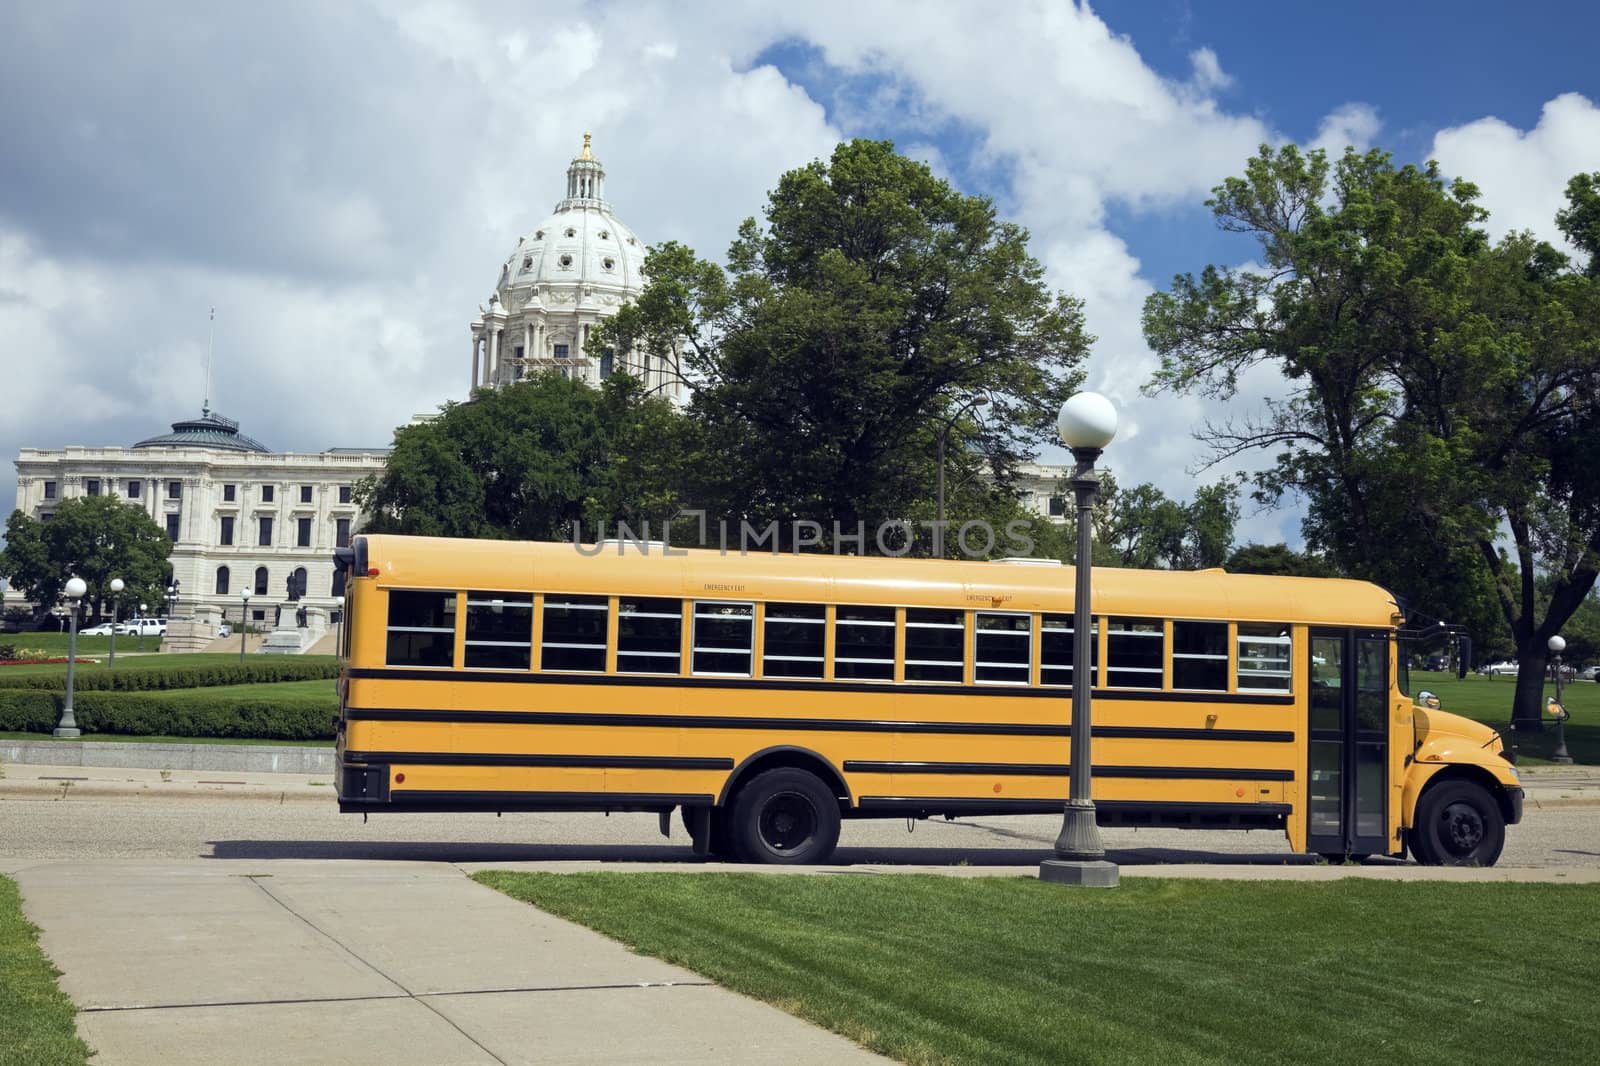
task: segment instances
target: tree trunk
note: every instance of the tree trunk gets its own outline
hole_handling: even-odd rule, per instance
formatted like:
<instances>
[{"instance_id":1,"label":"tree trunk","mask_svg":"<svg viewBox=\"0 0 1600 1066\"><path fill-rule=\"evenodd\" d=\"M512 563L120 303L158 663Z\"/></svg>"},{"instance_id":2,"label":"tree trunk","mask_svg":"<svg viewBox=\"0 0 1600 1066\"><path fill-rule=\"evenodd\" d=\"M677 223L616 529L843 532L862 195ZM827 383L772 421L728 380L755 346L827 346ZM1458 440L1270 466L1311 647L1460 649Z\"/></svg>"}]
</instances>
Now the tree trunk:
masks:
<instances>
[{"instance_id":1,"label":"tree trunk","mask_svg":"<svg viewBox=\"0 0 1600 1066\"><path fill-rule=\"evenodd\" d=\"M1548 662L1548 652L1543 639L1535 635L1518 649L1518 666L1511 726L1519 732L1539 733L1544 729L1544 698L1545 678Z\"/></svg>"}]
</instances>

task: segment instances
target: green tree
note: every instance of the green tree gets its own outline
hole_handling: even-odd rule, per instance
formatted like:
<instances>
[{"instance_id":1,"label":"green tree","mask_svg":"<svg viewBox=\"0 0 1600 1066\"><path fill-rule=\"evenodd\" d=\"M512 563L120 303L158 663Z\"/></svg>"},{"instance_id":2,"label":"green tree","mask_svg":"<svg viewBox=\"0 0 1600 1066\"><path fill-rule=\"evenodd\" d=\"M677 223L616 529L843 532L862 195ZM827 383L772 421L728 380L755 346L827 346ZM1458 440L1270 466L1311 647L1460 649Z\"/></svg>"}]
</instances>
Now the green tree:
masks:
<instances>
[{"instance_id":1,"label":"green tree","mask_svg":"<svg viewBox=\"0 0 1600 1066\"><path fill-rule=\"evenodd\" d=\"M1292 392L1262 417L1209 424L1200 432L1217 460L1257 448L1273 450L1277 463L1257 480L1257 497L1270 502L1292 492L1307 501L1306 540L1343 570L1410 595L1417 613L1466 622L1485 635L1502 623L1512 631L1522 665L1513 717L1537 729L1545 641L1584 600L1600 565L1596 403L1600 334L1596 280L1573 271L1558 251L1521 233L1491 245L1474 185L1444 182L1436 165L1395 167L1385 153L1349 151L1337 162L1290 147L1263 151L1208 201L1221 227L1256 238L1264 269L1206 268L1198 278L1184 274L1145 304L1144 333L1163 362L1150 387L1232 398L1242 372L1265 363L1282 371ZM1539 609L1533 580L1540 571L1558 576L1547 610ZM1575 202L1562 219L1586 240L1584 204ZM1502 552L1502 531L1509 531L1512 552Z\"/></svg>"},{"instance_id":2,"label":"green tree","mask_svg":"<svg viewBox=\"0 0 1600 1066\"><path fill-rule=\"evenodd\" d=\"M614 374L599 390L552 372L497 390L480 390L469 402L447 404L438 418L399 429L384 473L358 486L357 497L370 514L367 531L453 537L552 540L572 537L574 523L655 520L671 517L681 505L676 486L687 478L684 469L692 460L692 434L681 416L666 399L644 395L635 377Z\"/></svg>"},{"instance_id":3,"label":"green tree","mask_svg":"<svg viewBox=\"0 0 1600 1066\"><path fill-rule=\"evenodd\" d=\"M1096 524L1096 564L1133 568L1200 569L1221 566L1232 546L1233 531L1239 515L1237 499L1238 481L1230 477L1197 489L1194 500L1187 504L1170 498L1149 482L1122 490L1110 474L1102 474Z\"/></svg>"},{"instance_id":4,"label":"green tree","mask_svg":"<svg viewBox=\"0 0 1600 1066\"><path fill-rule=\"evenodd\" d=\"M64 584L72 575L83 579L89 587L84 602L90 615L97 619L110 607L110 581L116 577L125 581L122 603L162 602L171 571L167 561L172 545L164 531L139 507L129 506L115 496L76 497L59 502L51 521L43 522L15 510L7 521L5 549L0 550L0 575L9 579L13 587L44 612L61 603Z\"/></svg>"},{"instance_id":5,"label":"green tree","mask_svg":"<svg viewBox=\"0 0 1600 1066\"><path fill-rule=\"evenodd\" d=\"M1312 577L1342 577L1330 562L1314 554L1293 551L1285 544L1264 545L1252 543L1235 550L1222 565L1230 573Z\"/></svg>"},{"instance_id":6,"label":"green tree","mask_svg":"<svg viewBox=\"0 0 1600 1066\"><path fill-rule=\"evenodd\" d=\"M638 300L604 324L602 344L675 365L696 390L690 410L706 436L698 499L711 512L758 522L816 521L825 529L932 515L938 435L955 413L981 395L990 403L950 431L951 522L1002 517L1013 511L1017 465L1051 437L1058 404L1080 383L1079 365L1089 344L1079 301L1048 290L1021 228L999 220L990 200L961 194L886 143L859 140L840 145L829 159L784 174L767 202L764 225L747 219L730 249L726 269L673 242L654 249L647 262L648 285Z\"/></svg>"}]
</instances>

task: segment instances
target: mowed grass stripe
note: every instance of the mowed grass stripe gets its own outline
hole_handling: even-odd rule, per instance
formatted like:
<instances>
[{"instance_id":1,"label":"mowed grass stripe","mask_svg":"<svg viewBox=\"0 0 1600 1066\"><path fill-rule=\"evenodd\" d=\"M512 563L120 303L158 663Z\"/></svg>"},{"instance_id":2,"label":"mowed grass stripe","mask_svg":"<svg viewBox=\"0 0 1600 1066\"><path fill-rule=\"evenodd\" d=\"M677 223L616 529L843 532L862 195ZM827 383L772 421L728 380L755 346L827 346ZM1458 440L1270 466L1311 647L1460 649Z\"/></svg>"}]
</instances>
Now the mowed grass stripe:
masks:
<instances>
[{"instance_id":1,"label":"mowed grass stripe","mask_svg":"<svg viewBox=\"0 0 1600 1066\"><path fill-rule=\"evenodd\" d=\"M909 1063L1332 1063L1589 1062L1600 1058L1600 1021L1573 998L1600 953L1600 887L1523 884L1461 885L1343 880L1324 884L1133 879L1114 892L1074 890L1023 879L920 876L784 876L745 874L527 874L490 871L479 881L840 1033L870 1048Z\"/></svg>"},{"instance_id":2,"label":"mowed grass stripe","mask_svg":"<svg viewBox=\"0 0 1600 1066\"><path fill-rule=\"evenodd\" d=\"M22 915L20 894L14 881L0 876L0 1066L50 1066L88 1063L91 1049L76 1035L74 1006L55 984L58 973L37 945L38 930Z\"/></svg>"}]
</instances>

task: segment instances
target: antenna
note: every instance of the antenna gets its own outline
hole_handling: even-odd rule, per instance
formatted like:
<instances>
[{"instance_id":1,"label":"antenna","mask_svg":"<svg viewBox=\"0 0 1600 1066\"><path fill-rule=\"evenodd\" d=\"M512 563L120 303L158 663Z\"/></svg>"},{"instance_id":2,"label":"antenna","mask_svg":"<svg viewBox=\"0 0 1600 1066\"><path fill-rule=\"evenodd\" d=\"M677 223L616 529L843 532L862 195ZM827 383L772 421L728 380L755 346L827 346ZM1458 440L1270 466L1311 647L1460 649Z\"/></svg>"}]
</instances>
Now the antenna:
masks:
<instances>
[{"instance_id":1,"label":"antenna","mask_svg":"<svg viewBox=\"0 0 1600 1066\"><path fill-rule=\"evenodd\" d=\"M204 371L204 391L202 411L202 417L209 417L209 393L214 337L215 308L211 306L209 315L208 346Z\"/></svg>"}]
</instances>

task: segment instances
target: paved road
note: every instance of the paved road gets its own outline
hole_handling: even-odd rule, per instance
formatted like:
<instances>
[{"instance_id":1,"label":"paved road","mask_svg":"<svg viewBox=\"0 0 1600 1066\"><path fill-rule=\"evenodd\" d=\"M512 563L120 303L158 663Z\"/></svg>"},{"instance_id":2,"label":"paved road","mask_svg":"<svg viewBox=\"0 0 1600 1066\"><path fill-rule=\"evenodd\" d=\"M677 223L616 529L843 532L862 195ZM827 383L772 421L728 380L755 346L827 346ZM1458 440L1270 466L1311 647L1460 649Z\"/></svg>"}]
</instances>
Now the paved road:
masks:
<instances>
[{"instance_id":1,"label":"paved road","mask_svg":"<svg viewBox=\"0 0 1600 1066\"><path fill-rule=\"evenodd\" d=\"M331 799L280 802L258 796L101 798L67 795L64 799L0 797L0 871L47 861L123 859L349 859L475 863L552 861L681 862L691 858L682 827L674 823L672 840L662 839L654 814L377 815L364 824L359 816L338 814ZM917 822L909 835L904 820L846 822L836 863L1027 866L1047 857L1060 822L1051 816ZM1299 862L1311 860L1290 854L1282 834L1258 831L1105 830L1104 837L1114 859L1127 864L1162 862ZM1589 807L1529 810L1523 823L1509 829L1502 867L1600 867L1600 810ZM29 768L9 767L13 779Z\"/></svg>"}]
</instances>

